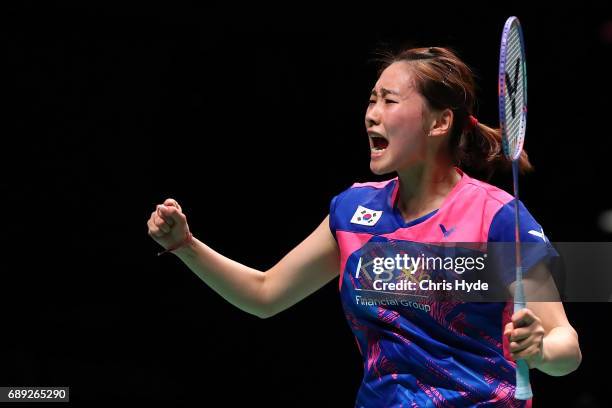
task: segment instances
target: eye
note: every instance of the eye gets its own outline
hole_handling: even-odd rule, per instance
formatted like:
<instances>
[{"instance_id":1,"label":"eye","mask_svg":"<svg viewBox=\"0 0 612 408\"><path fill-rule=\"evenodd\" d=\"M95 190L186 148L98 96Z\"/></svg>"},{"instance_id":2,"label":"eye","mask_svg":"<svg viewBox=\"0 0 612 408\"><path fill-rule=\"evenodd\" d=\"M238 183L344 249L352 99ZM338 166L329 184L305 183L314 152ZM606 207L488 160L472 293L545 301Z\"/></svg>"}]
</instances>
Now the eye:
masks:
<instances>
[{"instance_id":1,"label":"eye","mask_svg":"<svg viewBox=\"0 0 612 408\"><path fill-rule=\"evenodd\" d=\"M371 104L375 104L376 102L376 100L370 99L368 103Z\"/></svg>"},{"instance_id":2,"label":"eye","mask_svg":"<svg viewBox=\"0 0 612 408\"><path fill-rule=\"evenodd\" d=\"M385 99L385 103L389 104L394 103L398 103L398 102L393 100L387 99Z\"/></svg>"}]
</instances>

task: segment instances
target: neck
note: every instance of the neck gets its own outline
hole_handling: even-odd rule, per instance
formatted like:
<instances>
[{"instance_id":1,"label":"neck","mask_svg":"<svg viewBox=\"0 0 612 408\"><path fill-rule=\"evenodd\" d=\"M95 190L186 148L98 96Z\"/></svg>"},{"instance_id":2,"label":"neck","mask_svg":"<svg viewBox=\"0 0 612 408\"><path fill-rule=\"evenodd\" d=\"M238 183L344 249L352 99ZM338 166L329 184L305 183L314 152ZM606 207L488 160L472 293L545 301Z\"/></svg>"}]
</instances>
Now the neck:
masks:
<instances>
[{"instance_id":1,"label":"neck","mask_svg":"<svg viewBox=\"0 0 612 408\"><path fill-rule=\"evenodd\" d=\"M429 213L434 210L440 208L444 199L461 178L461 176L455 169L451 162L447 160L441 161L437 160L433 161L430 160L425 163L413 166L412 167L397 171L399 180L399 188L397 202L397 207L405 218L409 220L415 219Z\"/></svg>"}]
</instances>

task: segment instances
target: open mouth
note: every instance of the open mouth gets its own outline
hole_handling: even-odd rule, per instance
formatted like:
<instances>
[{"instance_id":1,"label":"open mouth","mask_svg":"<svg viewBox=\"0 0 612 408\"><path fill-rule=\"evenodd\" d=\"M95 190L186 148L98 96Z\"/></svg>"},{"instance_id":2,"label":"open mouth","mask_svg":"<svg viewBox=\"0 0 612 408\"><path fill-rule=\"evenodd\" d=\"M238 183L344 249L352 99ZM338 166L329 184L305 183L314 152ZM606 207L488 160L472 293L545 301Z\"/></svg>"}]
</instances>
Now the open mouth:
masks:
<instances>
[{"instance_id":1,"label":"open mouth","mask_svg":"<svg viewBox=\"0 0 612 408\"><path fill-rule=\"evenodd\" d=\"M374 134L370 134L371 146L371 151L377 153L383 152L388 146L389 145L389 141L383 137Z\"/></svg>"}]
</instances>

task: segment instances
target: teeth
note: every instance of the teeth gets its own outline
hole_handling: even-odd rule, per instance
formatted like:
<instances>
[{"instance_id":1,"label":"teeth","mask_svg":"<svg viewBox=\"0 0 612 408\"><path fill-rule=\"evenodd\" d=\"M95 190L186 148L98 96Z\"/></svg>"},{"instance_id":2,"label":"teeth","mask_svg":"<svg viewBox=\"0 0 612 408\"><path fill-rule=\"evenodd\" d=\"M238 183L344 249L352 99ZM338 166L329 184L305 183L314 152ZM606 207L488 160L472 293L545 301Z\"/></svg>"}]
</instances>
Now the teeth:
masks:
<instances>
[{"instance_id":1,"label":"teeth","mask_svg":"<svg viewBox=\"0 0 612 408\"><path fill-rule=\"evenodd\" d=\"M381 152L387 149L385 148L372 147L371 150L371 151L376 152Z\"/></svg>"}]
</instances>

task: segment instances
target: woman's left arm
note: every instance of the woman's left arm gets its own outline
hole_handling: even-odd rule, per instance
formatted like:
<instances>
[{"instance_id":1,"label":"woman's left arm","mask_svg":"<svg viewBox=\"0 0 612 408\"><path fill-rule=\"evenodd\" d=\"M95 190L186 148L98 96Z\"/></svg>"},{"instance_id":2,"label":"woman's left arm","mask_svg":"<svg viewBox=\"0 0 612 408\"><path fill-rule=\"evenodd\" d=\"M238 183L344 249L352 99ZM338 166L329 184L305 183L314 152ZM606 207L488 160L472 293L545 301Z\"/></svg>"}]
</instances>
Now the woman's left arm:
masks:
<instances>
[{"instance_id":1,"label":"woman's left arm","mask_svg":"<svg viewBox=\"0 0 612 408\"><path fill-rule=\"evenodd\" d=\"M578 334L568 321L562 303L558 301L528 301L542 299L551 299L550 294L554 292L558 296L553 280L544 264L540 262L529 274L529 278L524 278L524 286L527 293L531 293L525 308L513 314L511 322L506 325L504 333L510 339L510 350L513 359L524 359L531 368L536 368L545 373L554 376L562 376L576 370L581 363L582 357L578 339Z\"/></svg>"}]
</instances>

